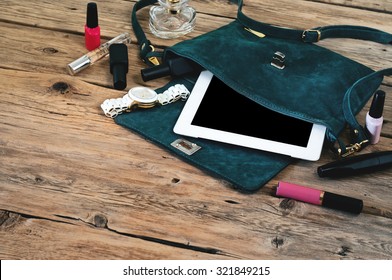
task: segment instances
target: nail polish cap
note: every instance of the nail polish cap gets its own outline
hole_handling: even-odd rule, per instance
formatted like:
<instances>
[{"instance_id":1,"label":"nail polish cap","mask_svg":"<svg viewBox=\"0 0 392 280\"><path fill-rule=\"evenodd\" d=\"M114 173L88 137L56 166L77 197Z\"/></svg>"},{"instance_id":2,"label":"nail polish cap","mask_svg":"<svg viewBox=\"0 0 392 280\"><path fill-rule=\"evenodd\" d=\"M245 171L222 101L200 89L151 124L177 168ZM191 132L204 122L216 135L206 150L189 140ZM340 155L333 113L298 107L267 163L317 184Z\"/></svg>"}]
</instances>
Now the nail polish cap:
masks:
<instances>
[{"instance_id":1,"label":"nail polish cap","mask_svg":"<svg viewBox=\"0 0 392 280\"><path fill-rule=\"evenodd\" d=\"M384 104L385 102L385 92L381 90L378 90L374 95L369 112L369 114L372 118L376 118L377 119L381 117L382 117Z\"/></svg>"},{"instance_id":2,"label":"nail polish cap","mask_svg":"<svg viewBox=\"0 0 392 280\"><path fill-rule=\"evenodd\" d=\"M126 75L128 72L128 50L126 44L113 44L109 46L110 66L110 71L113 75L113 80L114 88L121 90L127 87Z\"/></svg>"},{"instance_id":3,"label":"nail polish cap","mask_svg":"<svg viewBox=\"0 0 392 280\"><path fill-rule=\"evenodd\" d=\"M87 11L86 26L90 28L94 28L98 27L98 17L97 4L94 2L89 2L87 5Z\"/></svg>"}]
</instances>

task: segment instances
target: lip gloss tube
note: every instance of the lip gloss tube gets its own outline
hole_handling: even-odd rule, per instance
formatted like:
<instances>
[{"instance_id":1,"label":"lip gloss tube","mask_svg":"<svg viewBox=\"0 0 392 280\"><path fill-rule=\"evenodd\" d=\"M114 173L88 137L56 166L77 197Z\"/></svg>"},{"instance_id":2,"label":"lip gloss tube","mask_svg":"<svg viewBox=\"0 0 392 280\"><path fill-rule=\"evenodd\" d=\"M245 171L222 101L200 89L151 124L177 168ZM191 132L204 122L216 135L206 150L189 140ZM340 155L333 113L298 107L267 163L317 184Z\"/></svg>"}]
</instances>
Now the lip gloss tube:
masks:
<instances>
[{"instance_id":1,"label":"lip gloss tube","mask_svg":"<svg viewBox=\"0 0 392 280\"><path fill-rule=\"evenodd\" d=\"M348 212L355 214L359 214L363 208L363 201L358 199L328 192L316 189L293 184L285 182L279 182L276 193L277 196L289 198L296 200L337 210Z\"/></svg>"},{"instance_id":2,"label":"lip gloss tube","mask_svg":"<svg viewBox=\"0 0 392 280\"><path fill-rule=\"evenodd\" d=\"M124 44L128 43L129 45L131 42L130 34L126 32L121 34L107 42L103 44L94 50L86 54L74 61L67 65L67 68L70 75L74 75L84 69L88 67L109 54L109 49L110 45L117 43L119 44L123 43Z\"/></svg>"}]
</instances>

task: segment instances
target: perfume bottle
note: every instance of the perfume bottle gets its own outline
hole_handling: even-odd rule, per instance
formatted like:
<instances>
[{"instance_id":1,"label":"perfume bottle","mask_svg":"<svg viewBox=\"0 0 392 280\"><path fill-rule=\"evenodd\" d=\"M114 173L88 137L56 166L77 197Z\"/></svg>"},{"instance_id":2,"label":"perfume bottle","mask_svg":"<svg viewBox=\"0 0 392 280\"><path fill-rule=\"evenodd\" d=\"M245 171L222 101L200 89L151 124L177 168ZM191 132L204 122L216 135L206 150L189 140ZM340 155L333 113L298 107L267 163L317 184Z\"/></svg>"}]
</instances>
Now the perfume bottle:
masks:
<instances>
[{"instance_id":1,"label":"perfume bottle","mask_svg":"<svg viewBox=\"0 0 392 280\"><path fill-rule=\"evenodd\" d=\"M196 16L196 11L192 7L188 6L188 0L159 0L159 6L155 6L151 7L150 12L150 19L149 24L151 32L156 36L162 38L167 39L176 38L191 32L194 28Z\"/></svg>"},{"instance_id":2,"label":"perfume bottle","mask_svg":"<svg viewBox=\"0 0 392 280\"><path fill-rule=\"evenodd\" d=\"M67 69L70 75L74 75L98 61L109 54L109 47L113 44L126 44L126 43L130 44L131 42L130 34L126 32L121 34L107 42L102 44L97 48L91 51L79 58L67 65Z\"/></svg>"}]
</instances>

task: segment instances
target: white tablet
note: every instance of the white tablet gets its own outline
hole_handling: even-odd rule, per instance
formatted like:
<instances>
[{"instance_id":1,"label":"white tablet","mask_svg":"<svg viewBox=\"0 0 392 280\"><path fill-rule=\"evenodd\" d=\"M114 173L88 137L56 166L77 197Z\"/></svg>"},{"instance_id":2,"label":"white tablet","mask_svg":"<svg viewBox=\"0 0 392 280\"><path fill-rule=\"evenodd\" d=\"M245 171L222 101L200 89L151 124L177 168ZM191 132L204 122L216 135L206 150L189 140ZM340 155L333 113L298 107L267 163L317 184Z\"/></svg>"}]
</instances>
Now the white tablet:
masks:
<instances>
[{"instance_id":1,"label":"white tablet","mask_svg":"<svg viewBox=\"0 0 392 280\"><path fill-rule=\"evenodd\" d=\"M202 71L174 127L174 133L182 135L207 139L291 156L297 158L314 161L320 158L326 130L325 126L314 124L284 115L268 109L256 103L233 90L218 79L210 71Z\"/></svg>"}]
</instances>

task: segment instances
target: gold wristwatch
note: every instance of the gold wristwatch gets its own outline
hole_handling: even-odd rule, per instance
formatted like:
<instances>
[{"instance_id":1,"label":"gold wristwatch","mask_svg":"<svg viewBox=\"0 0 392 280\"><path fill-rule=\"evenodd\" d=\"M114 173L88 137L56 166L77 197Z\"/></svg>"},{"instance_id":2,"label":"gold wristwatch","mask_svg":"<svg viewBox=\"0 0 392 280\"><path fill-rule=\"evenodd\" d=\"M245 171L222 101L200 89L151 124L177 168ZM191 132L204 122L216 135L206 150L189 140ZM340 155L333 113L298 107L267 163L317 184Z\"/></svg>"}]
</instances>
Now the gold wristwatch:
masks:
<instances>
[{"instance_id":1,"label":"gold wristwatch","mask_svg":"<svg viewBox=\"0 0 392 280\"><path fill-rule=\"evenodd\" d=\"M158 104L162 105L166 105L176 101L180 99L185 100L187 99L190 93L188 89L182 84L177 84L172 86L159 95L153 90L149 88L145 87L135 87L130 89L122 98L110 99L105 100L101 105L101 107L104 112L106 116L113 118L124 112L130 112L137 108L151 108Z\"/></svg>"},{"instance_id":2,"label":"gold wristwatch","mask_svg":"<svg viewBox=\"0 0 392 280\"><path fill-rule=\"evenodd\" d=\"M155 106L157 104L158 100L158 94L153 90L149 88L145 87L136 87L131 89L130 89L128 93L122 98L127 105L128 110L130 111L138 107L141 108L151 108Z\"/></svg>"}]
</instances>

